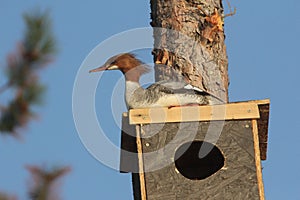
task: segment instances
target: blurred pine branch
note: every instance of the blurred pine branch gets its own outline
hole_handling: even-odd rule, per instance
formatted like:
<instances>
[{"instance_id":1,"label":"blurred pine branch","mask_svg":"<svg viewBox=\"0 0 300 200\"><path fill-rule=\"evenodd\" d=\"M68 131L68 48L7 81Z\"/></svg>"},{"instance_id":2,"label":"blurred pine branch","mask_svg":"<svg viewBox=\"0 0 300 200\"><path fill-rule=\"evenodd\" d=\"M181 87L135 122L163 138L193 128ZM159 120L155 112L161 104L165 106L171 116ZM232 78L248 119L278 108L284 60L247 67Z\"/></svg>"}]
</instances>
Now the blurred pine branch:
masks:
<instances>
[{"instance_id":1,"label":"blurred pine branch","mask_svg":"<svg viewBox=\"0 0 300 200\"><path fill-rule=\"evenodd\" d=\"M7 64L4 68L7 80L4 85L0 85L0 97L4 96L4 100L10 95L9 99L5 105L0 104L0 134L5 134L13 136L18 136L17 130L25 127L36 114L32 111L32 107L41 103L45 86L40 83L38 72L43 68L53 61L53 58L56 52L56 46L55 39L52 33L51 26L51 21L48 12L29 12L24 14L23 18L25 23L25 35L22 41L17 46L17 50L9 55L7 58ZM31 173L32 181L31 188L29 188L29 199L34 200L55 200L59 199L59 193L57 192L57 188L59 181L64 175L70 171L70 167L60 167L48 168L36 166L26 166L27 170ZM16 197L0 192L0 200L16 200ZM8 95L5 94L7 91Z\"/></svg>"},{"instance_id":2,"label":"blurred pine branch","mask_svg":"<svg viewBox=\"0 0 300 200\"><path fill-rule=\"evenodd\" d=\"M7 193L0 192L0 200L16 200L18 199L14 196L6 194Z\"/></svg>"},{"instance_id":3,"label":"blurred pine branch","mask_svg":"<svg viewBox=\"0 0 300 200\"><path fill-rule=\"evenodd\" d=\"M51 28L51 21L48 12L29 12L24 14L23 18L26 26L24 39L18 44L16 52L10 54L7 59L7 65L5 69L7 77L7 83L0 87L0 95L9 90L11 90L13 95L10 101L7 105L0 105L0 133L15 136L19 135L17 131L20 128L24 128L33 117L34 115L32 110L32 106L40 104L45 87L40 82L38 72L41 69L51 62L56 52L56 43Z\"/></svg>"},{"instance_id":4,"label":"blurred pine branch","mask_svg":"<svg viewBox=\"0 0 300 200\"><path fill-rule=\"evenodd\" d=\"M26 167L31 174L31 180L32 184L30 189L29 192L29 196L31 200L58 200L60 199L59 194L59 190L58 192L60 178L61 178L65 175L71 170L70 167L58 167L48 168L36 166L28 166Z\"/></svg>"}]
</instances>

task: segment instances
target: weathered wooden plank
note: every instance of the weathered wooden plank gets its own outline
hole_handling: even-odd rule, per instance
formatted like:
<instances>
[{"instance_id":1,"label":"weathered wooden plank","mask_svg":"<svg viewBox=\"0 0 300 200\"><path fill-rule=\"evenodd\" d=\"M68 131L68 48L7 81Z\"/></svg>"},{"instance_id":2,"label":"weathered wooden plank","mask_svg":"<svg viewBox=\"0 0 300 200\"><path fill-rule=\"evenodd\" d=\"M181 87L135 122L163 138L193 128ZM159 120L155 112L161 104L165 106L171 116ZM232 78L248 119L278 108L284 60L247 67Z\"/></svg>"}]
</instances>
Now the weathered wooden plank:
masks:
<instances>
[{"instance_id":1,"label":"weathered wooden plank","mask_svg":"<svg viewBox=\"0 0 300 200\"><path fill-rule=\"evenodd\" d=\"M259 105L270 104L270 99L263 99L261 100L254 100L246 101L250 103L255 103Z\"/></svg>"},{"instance_id":2,"label":"weathered wooden plank","mask_svg":"<svg viewBox=\"0 0 300 200\"><path fill-rule=\"evenodd\" d=\"M252 129L254 144L254 150L255 158L256 170L258 186L260 200L265 200L264 195L264 189L262 175L261 164L261 160L260 151L259 142L258 127L257 120L253 119L252 122Z\"/></svg>"},{"instance_id":3,"label":"weathered wooden plank","mask_svg":"<svg viewBox=\"0 0 300 200\"><path fill-rule=\"evenodd\" d=\"M139 172L140 182L140 188L141 200L147 200L146 194L145 177L144 171L143 156L142 157L143 151L141 137L141 130L139 125L137 125L136 128L136 141L137 145L138 159Z\"/></svg>"},{"instance_id":4,"label":"weathered wooden plank","mask_svg":"<svg viewBox=\"0 0 300 200\"><path fill-rule=\"evenodd\" d=\"M269 118L270 106L270 99L265 99L261 100L254 100L246 101L250 103L255 103L257 104L259 109L260 117L257 121L258 126L259 142L260 148L260 152L261 160L265 160L267 159L268 133Z\"/></svg>"},{"instance_id":5,"label":"weathered wooden plank","mask_svg":"<svg viewBox=\"0 0 300 200\"><path fill-rule=\"evenodd\" d=\"M267 151L268 133L269 115L270 108L270 104L268 103L266 104L261 104L257 107L259 107L260 115L260 119L257 120L259 137L260 149L261 154L261 158L262 160L266 160L267 158Z\"/></svg>"},{"instance_id":6,"label":"weathered wooden plank","mask_svg":"<svg viewBox=\"0 0 300 200\"><path fill-rule=\"evenodd\" d=\"M260 117L257 103L247 102L243 102L239 103L233 103L220 105L208 106L189 106L177 107L165 108L167 107L158 108L133 109L129 111L129 124L143 124L154 123L177 122L204 121L221 120L227 120L250 119L257 119Z\"/></svg>"}]
</instances>

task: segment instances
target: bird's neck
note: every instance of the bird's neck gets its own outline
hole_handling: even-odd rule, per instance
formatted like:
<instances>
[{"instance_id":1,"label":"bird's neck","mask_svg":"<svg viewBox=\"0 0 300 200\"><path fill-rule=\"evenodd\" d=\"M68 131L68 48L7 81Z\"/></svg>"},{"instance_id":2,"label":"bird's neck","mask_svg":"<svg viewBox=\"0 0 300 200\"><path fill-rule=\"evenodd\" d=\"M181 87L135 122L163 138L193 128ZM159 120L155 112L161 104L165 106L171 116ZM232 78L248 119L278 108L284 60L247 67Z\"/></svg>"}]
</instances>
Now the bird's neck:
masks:
<instances>
[{"instance_id":1,"label":"bird's neck","mask_svg":"<svg viewBox=\"0 0 300 200\"><path fill-rule=\"evenodd\" d=\"M139 83L134 81L126 80L125 87L125 100L128 108L132 108L134 103L138 101L138 99L144 95L145 91L140 85Z\"/></svg>"},{"instance_id":2,"label":"bird's neck","mask_svg":"<svg viewBox=\"0 0 300 200\"><path fill-rule=\"evenodd\" d=\"M134 68L124 73L125 79L127 81L135 82L139 84L139 80L141 75L140 71L136 68Z\"/></svg>"},{"instance_id":3,"label":"bird's neck","mask_svg":"<svg viewBox=\"0 0 300 200\"><path fill-rule=\"evenodd\" d=\"M140 73L134 68L132 69L131 70L126 72L127 73L124 73L126 84L126 92L130 92L131 93L135 91L136 89L141 87L139 81L140 77Z\"/></svg>"},{"instance_id":4,"label":"bird's neck","mask_svg":"<svg viewBox=\"0 0 300 200\"><path fill-rule=\"evenodd\" d=\"M144 66L140 66L131 69L127 71L123 70L122 71L125 77L125 82L126 80L125 87L125 98L127 105L128 108L133 107L135 107L134 104L143 98L145 94L145 89L143 89L140 85L139 80L141 75L147 71L147 68L143 67Z\"/></svg>"}]
</instances>

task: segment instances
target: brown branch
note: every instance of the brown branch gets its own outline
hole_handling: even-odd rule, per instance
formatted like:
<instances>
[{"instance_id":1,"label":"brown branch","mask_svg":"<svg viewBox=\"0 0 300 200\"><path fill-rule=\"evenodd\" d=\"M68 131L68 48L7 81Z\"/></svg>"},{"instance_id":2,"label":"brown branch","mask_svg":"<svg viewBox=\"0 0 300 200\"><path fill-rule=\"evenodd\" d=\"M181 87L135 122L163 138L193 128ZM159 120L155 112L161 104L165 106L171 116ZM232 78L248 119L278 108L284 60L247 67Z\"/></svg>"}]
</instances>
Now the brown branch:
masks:
<instances>
[{"instance_id":1,"label":"brown branch","mask_svg":"<svg viewBox=\"0 0 300 200\"><path fill-rule=\"evenodd\" d=\"M234 11L229 13L224 16L224 18L235 15L236 13L236 8L234 8Z\"/></svg>"},{"instance_id":2,"label":"brown branch","mask_svg":"<svg viewBox=\"0 0 300 200\"><path fill-rule=\"evenodd\" d=\"M232 9L230 2L228 1L230 0L226 0L227 4L229 8L230 13L227 14L223 17L225 18L229 16L232 16L236 14L236 9L235 7L233 12Z\"/></svg>"}]
</instances>

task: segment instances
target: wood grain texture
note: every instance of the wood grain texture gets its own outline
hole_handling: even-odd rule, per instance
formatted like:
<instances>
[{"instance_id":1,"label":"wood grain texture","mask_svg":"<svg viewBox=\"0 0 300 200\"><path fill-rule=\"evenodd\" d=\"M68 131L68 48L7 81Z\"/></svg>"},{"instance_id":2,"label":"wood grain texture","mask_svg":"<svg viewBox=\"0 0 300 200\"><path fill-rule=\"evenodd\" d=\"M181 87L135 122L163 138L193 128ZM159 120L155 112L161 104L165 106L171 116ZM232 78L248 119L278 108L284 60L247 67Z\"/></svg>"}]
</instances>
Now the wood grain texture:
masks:
<instances>
[{"instance_id":1,"label":"wood grain texture","mask_svg":"<svg viewBox=\"0 0 300 200\"><path fill-rule=\"evenodd\" d=\"M193 119L197 118L198 111L194 106L190 108L183 108L183 113L181 108L176 108L176 107L172 110L165 108L162 110L157 110L156 116L159 116L152 120L151 113L151 109L131 110L133 116L131 122L129 122L133 124L138 123L148 123L171 122L176 122L184 120L189 121L196 121ZM258 106L259 114L259 119L257 120L260 146L261 159L266 161L267 157L267 153L268 133L269 116L270 108L270 99L264 99L262 100L254 100L243 102L234 102L229 104L234 104L238 105L239 104L243 105L248 103L251 104L255 104ZM253 117L253 119L258 117L253 115L256 111L254 112L246 113L246 114L233 117L230 118L235 119L241 119L245 116L245 119ZM199 121L204 120L205 115L209 119L209 114L204 115L204 110L200 112L202 116L197 119L201 120ZM170 118L166 120L168 115ZM236 115L233 112L232 116ZM226 120L230 119L229 116ZM187 114L180 114L185 113Z\"/></svg>"},{"instance_id":2,"label":"wood grain texture","mask_svg":"<svg viewBox=\"0 0 300 200\"><path fill-rule=\"evenodd\" d=\"M266 160L267 158L267 153L268 139L268 135L269 117L270 107L270 103L266 103L264 104L259 104L259 108L260 116L259 120L257 121L258 125L259 141L260 146L261 158L262 160Z\"/></svg>"},{"instance_id":3,"label":"wood grain texture","mask_svg":"<svg viewBox=\"0 0 300 200\"><path fill-rule=\"evenodd\" d=\"M141 125L137 125L136 128L136 141L138 157L139 176L140 192L141 196L141 200L147 200L146 193L145 177L144 168L143 150L141 136Z\"/></svg>"},{"instance_id":4,"label":"wood grain texture","mask_svg":"<svg viewBox=\"0 0 300 200\"><path fill-rule=\"evenodd\" d=\"M142 130L143 134L142 143L144 153L157 152L155 156L151 157L143 157L145 170L150 170L151 167L155 167L156 163L174 159L174 155L178 147L188 141L192 141L196 140L203 141L208 130L218 130L223 127L218 141L215 145L223 152L225 159L225 166L220 170L211 176L203 180L190 180L181 175L173 162L163 167L150 172L146 171L145 176L147 200L151 200L164 199L168 200L179 199L211 199L215 200L222 199L259 199L259 193L257 177L257 168L255 160L254 143L252 133L252 120L243 120L241 121L226 121L224 125L220 122L199 122L156 124L143 125ZM167 145L167 148L163 148Z\"/></svg>"},{"instance_id":5,"label":"wood grain texture","mask_svg":"<svg viewBox=\"0 0 300 200\"><path fill-rule=\"evenodd\" d=\"M122 154L123 150L121 151L121 168L128 172L143 168L142 173L133 173L132 175L134 194L134 200L147 199L171 199L252 199L264 199L263 184L260 160L266 159L266 149L268 134L269 107L270 102L268 98L264 100L257 100L239 103L254 104L258 106L259 114L259 118L253 119L233 120L221 121L183 122L171 123L161 123L142 125L142 129L137 129L137 125L129 125L129 116L126 112L123 116L122 147L129 151L136 152L139 145L139 152L148 153L153 152L152 156L146 156L143 153L142 163L138 169L138 163L137 156L133 157L126 154ZM202 141L206 137L206 142L218 136L218 130L222 131L216 146L223 152L225 159L225 166L220 170L206 179L202 180L190 180L181 175L174 163L174 154L181 144L193 141ZM137 130L140 130L139 135L141 140L137 141L136 134ZM210 130L211 137L207 137L206 133ZM164 167L158 167L161 163ZM125 162L125 168L122 166ZM154 172L151 168L155 168Z\"/></svg>"},{"instance_id":6,"label":"wood grain texture","mask_svg":"<svg viewBox=\"0 0 300 200\"><path fill-rule=\"evenodd\" d=\"M129 124L145 124L152 123L175 122L203 121L220 120L248 119L255 119L260 117L258 107L256 103L241 102L243 103L235 103L219 105L209 106L189 106L166 108L168 107L156 108L134 109L129 110Z\"/></svg>"},{"instance_id":7,"label":"wood grain texture","mask_svg":"<svg viewBox=\"0 0 300 200\"><path fill-rule=\"evenodd\" d=\"M259 144L258 126L257 120L253 119L252 122L252 130L254 142L254 151L255 155L256 171L258 183L258 187L259 191L260 200L265 200L264 193L264 189L262 175L262 171L261 160Z\"/></svg>"}]
</instances>

